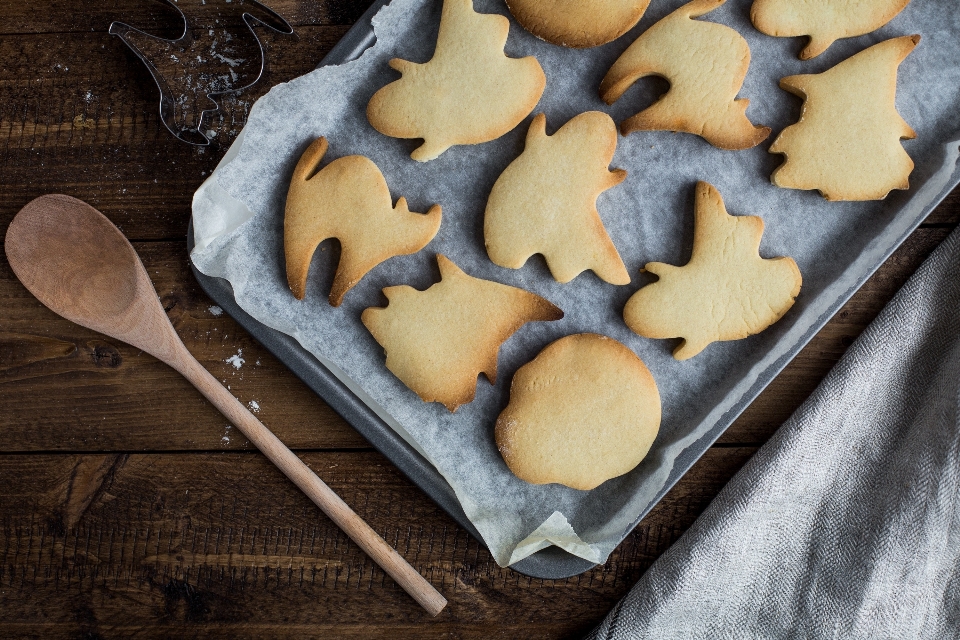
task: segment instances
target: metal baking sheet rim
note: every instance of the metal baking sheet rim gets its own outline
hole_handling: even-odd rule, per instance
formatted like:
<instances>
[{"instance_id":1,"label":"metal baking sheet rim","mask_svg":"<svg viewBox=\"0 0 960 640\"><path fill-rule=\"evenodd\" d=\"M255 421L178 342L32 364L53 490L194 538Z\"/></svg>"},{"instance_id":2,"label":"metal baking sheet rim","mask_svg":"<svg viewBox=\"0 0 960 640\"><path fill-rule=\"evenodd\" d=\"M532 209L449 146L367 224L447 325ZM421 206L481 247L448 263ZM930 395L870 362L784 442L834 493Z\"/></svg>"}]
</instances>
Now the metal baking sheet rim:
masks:
<instances>
[{"instance_id":1,"label":"metal baking sheet rim","mask_svg":"<svg viewBox=\"0 0 960 640\"><path fill-rule=\"evenodd\" d=\"M191 269L205 293L324 400L412 481L483 545L483 539L465 514L451 487L437 470L326 367L292 337L265 326L250 316L236 304L231 285L225 280L204 275L191 263ZM623 533L622 541L760 393L921 223L960 182L960 168L955 162L952 172L922 212L881 255L874 265L851 285L804 335L779 359L758 376L750 388L731 409L726 412L696 446L690 446L680 454L665 485L648 506ZM574 576L593 568L595 564L551 545L509 567L527 576L545 579L562 579ZM338 65L354 60L376 42L371 19L389 0L376 0L356 23L331 50L317 66ZM192 252L194 245L192 218L188 228L188 253ZM960 156L960 150L956 150L954 157Z\"/></svg>"}]
</instances>

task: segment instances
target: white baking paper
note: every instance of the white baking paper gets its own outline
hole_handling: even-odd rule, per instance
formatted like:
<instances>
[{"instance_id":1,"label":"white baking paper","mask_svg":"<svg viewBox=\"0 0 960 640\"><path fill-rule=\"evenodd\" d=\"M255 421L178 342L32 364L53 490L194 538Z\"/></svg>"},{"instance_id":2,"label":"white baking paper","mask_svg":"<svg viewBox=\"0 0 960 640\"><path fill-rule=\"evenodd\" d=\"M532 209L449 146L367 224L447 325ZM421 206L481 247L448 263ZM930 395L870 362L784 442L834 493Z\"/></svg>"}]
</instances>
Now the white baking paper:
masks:
<instances>
[{"instance_id":1,"label":"white baking paper","mask_svg":"<svg viewBox=\"0 0 960 640\"><path fill-rule=\"evenodd\" d=\"M800 38L768 38L749 24L750 0L731 0L702 19L731 25L748 40L753 60L739 97L752 101L746 115L755 123L771 126L774 134L757 148L738 152L718 150L694 135L644 131L620 139L612 166L628 170L627 181L600 195L598 210L633 279L629 286L613 286L586 272L567 284L555 283L538 255L519 271L497 267L485 255L482 228L486 198L499 173L521 152L530 117L502 138L485 144L453 148L425 165L408 158L420 141L386 138L368 125L364 109L373 92L400 76L386 65L393 56L424 63L431 57L439 25L440 0L394 0L374 20L378 41L356 61L318 70L274 88L255 105L241 137L194 198L195 264L204 274L228 279L240 306L259 322L292 336L339 376L444 475L498 563L505 567L552 543L593 562L602 562L659 494L682 455L703 448L713 426L724 420L758 378L783 364L785 352L805 339L828 311L917 221L917 216L951 181L956 155L947 144L960 132L960 18L954 0L914 1L889 24L870 35L839 41L815 60L799 62ZM657 380L663 404L662 429L648 457L633 471L586 493L557 485L533 486L514 478L497 453L493 438L494 421L508 401L512 374L554 339L578 332L599 332L623 342L643 359ZM815 193L778 189L768 178L783 158L766 150L782 128L798 119L801 100L777 88L779 77L821 72L881 39L915 33L924 39L899 69L897 107L919 136L903 145L916 162L909 192L894 192L883 202L828 203ZM699 179L716 185L733 215L761 215L767 224L760 251L766 257L789 255L797 261L805 280L796 304L781 321L757 337L715 344L691 360L679 362L670 357L676 341L649 341L630 332L620 316L627 298L650 279L639 272L647 261L685 264L691 252L694 187ZM424 403L385 368L383 351L358 320L364 307L386 305L381 288L404 283L423 290L438 280L435 254L445 253L469 274L532 290L564 309L562 321L525 324L501 349L497 384L479 379L476 399L453 414L437 403ZM334 269L332 245L324 244L314 257L305 301L295 301L286 284L282 242L284 201L293 166L308 144L322 134L331 143L325 163L344 155L366 154L382 169L394 199L404 195L415 212L440 202L444 216L438 236L419 254L391 259L372 270L336 309L326 302ZM615 42L588 51L563 48L535 39L512 20L506 51L512 57L536 55L547 74L547 88L534 113L546 113L549 133L587 109L608 112L618 123L652 102L667 86L663 80L643 79L611 107L598 100L597 87L610 64L642 31L683 3L678 0L654 0L638 27ZM501 0L474 0L477 11L509 15Z\"/></svg>"}]
</instances>

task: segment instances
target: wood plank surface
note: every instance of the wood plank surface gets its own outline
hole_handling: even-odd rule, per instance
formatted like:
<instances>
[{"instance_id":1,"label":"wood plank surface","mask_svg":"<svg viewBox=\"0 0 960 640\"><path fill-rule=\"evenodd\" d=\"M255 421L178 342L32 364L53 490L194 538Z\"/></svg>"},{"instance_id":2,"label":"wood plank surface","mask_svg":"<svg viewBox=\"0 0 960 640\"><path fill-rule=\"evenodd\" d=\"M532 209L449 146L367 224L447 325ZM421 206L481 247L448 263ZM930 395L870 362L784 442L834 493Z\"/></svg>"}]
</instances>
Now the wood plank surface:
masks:
<instances>
[{"instance_id":1,"label":"wood plank surface","mask_svg":"<svg viewBox=\"0 0 960 640\"><path fill-rule=\"evenodd\" d=\"M77 4L53 0L42 0L34 2L20 2L16 0L3 0L0 4L0 14L5 18L0 33L19 36L38 33L61 33L106 32L111 22L122 21L147 32L168 38L178 37L182 28L182 22L177 11L161 0L114 0ZM368 7L371 1L327 0L274 0L264 3L287 20L294 27L329 25L352 25ZM177 4L191 18L210 21L216 20L239 22L239 11L253 10L245 0L236 0L237 7L232 12L220 2L209 0L177 0ZM83 10L76 10L76 6L82 6Z\"/></svg>"},{"instance_id":2,"label":"wood plank surface","mask_svg":"<svg viewBox=\"0 0 960 640\"><path fill-rule=\"evenodd\" d=\"M43 193L58 191L87 201L109 217L129 238L139 240L184 239L192 196L241 129L254 101L271 86L311 71L346 31L346 26L304 28L299 39L279 36L271 40L278 50L268 44L269 70L261 82L250 90L222 100L221 111L209 125L217 134L215 148L197 148L176 142L159 121L159 91L147 71L118 38L102 33L80 33L65 39L60 33L0 39L0 114L0 150L4 195L0 202L0 227L4 228L23 204ZM87 61L72 66L64 60Z\"/></svg>"},{"instance_id":3,"label":"wood plank surface","mask_svg":"<svg viewBox=\"0 0 960 640\"><path fill-rule=\"evenodd\" d=\"M254 101L272 86L312 70L369 4L369 0L273 0L269 4L296 27L295 37L257 29L267 51L268 71L258 86L222 100L222 111L206 125L216 134L212 148L198 149L176 142L159 121L159 91L141 62L106 28L116 19L164 37L177 37L182 26L176 12L160 0L113 0L97 3L0 1L0 231L26 202L46 192L68 193L94 204L134 241L176 330L193 353L451 601L439 618L430 619L258 453L180 377L150 356L69 323L46 310L16 281L5 259L0 259L0 637L85 638L129 637L466 638L576 638L587 632L685 530L731 477L795 410L920 263L960 222L960 189L955 190L774 381L602 566L574 578L556 581L536 580L497 566L487 552L283 366L208 299L191 276L184 238L193 194L239 132ZM245 29L239 15L250 3L220 0L180 0L193 25ZM244 360L240 369L227 362L235 355Z\"/></svg>"},{"instance_id":4,"label":"wood plank surface","mask_svg":"<svg viewBox=\"0 0 960 640\"><path fill-rule=\"evenodd\" d=\"M711 450L602 566L574 578L555 581L532 579L496 566L488 552L375 452L308 453L302 458L451 601L436 620L426 615L275 469L254 453L39 455L0 455L0 476L5 479L0 524L0 636L9 637L25 630L53 634L95 633L113 635L143 630L131 622L151 620L154 634L187 628L223 636L238 633L276 637L458 637L553 638L586 633L669 543L674 541L754 450L746 447ZM24 625L24 620L43 621L42 625Z\"/></svg>"}]
</instances>

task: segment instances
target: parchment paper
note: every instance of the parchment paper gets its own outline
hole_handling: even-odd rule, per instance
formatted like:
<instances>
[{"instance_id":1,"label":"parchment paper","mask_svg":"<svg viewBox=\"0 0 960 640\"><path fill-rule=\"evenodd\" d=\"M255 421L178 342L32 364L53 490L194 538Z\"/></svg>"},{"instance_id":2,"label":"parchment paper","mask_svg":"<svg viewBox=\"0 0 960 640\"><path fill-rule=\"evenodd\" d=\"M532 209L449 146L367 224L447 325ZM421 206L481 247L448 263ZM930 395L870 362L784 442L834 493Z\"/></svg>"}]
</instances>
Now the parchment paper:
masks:
<instances>
[{"instance_id":1,"label":"parchment paper","mask_svg":"<svg viewBox=\"0 0 960 640\"><path fill-rule=\"evenodd\" d=\"M703 19L729 25L748 39L753 61L739 97L751 99L748 118L775 129L769 139L751 151L720 151L694 135L644 131L620 139L612 166L628 170L627 181L601 195L598 205L602 219L634 280L629 286L612 286L585 272L568 284L555 283L538 255L519 271L497 267L485 255L482 228L486 198L499 173L521 152L530 116L513 131L490 144L452 148L435 160L421 165L408 157L420 141L391 139L376 132L367 122L364 108L374 91L400 76L386 65L392 56L425 63L432 55L439 23L440 0L394 0L374 20L378 42L354 62L321 69L274 88L254 106L241 137L194 198L195 264L204 274L228 279L240 306L262 324L293 336L339 376L444 475L498 563L505 567L552 543L593 562L602 562L662 489L678 457L707 434L742 391L819 320L883 247L881 235L900 225L907 231L919 211L943 190L957 157L944 145L960 132L960 14L951 0L913 2L888 25L870 35L837 42L826 53L807 63L797 59L802 39L766 37L749 24L749 0L732 0ZM587 331L605 334L626 344L644 360L657 380L663 404L663 426L649 456L632 472L586 493L556 485L532 486L513 477L498 454L492 437L495 418L507 403L512 374L550 342L565 335ZM798 119L801 100L777 88L779 77L821 72L877 41L915 32L923 41L899 68L897 107L919 137L903 144L916 163L909 192L893 192L884 202L828 203L816 193L779 189L768 178L783 158L765 151L782 128ZM764 257L788 255L796 259L805 280L796 304L781 321L756 337L712 345L690 361L676 362L670 355L676 341L643 339L626 328L621 313L627 298L649 280L639 270L648 261L686 264L692 247L694 184L702 179L718 187L732 215L761 215L767 224L760 251ZM532 290L562 307L563 321L525 324L500 350L498 381L492 386L481 376L475 400L452 414L437 403L424 403L385 368L383 351L358 320L362 309L386 304L381 288L404 283L423 290L439 279L435 253L445 253L469 274ZM435 202L444 208L439 235L419 254L391 259L370 272L336 309L326 300L335 267L333 244L325 243L313 258L306 300L297 302L286 285L282 241L283 209L292 168L307 145L321 134L331 142L324 164L343 155L366 154L382 169L394 199L405 195L412 210L422 212ZM602 110L619 122L652 102L668 85L657 79L642 80L609 108L596 95L600 80L617 56L644 30L684 2L680 0L655 0L638 26L614 43L588 50L566 49L537 40L512 20L506 51L512 58L535 54L547 74L547 88L534 113L547 113L549 134L581 111ZM474 0L477 11L509 15L501 0Z\"/></svg>"}]
</instances>

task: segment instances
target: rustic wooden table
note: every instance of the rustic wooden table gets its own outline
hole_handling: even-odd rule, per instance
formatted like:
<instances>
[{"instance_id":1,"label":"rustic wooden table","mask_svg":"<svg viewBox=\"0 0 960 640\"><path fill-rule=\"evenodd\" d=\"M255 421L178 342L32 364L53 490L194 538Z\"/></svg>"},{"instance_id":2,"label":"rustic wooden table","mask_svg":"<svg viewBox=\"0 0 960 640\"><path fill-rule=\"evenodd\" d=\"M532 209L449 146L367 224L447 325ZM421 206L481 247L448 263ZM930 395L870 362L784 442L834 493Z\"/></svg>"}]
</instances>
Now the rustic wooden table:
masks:
<instances>
[{"instance_id":1,"label":"rustic wooden table","mask_svg":"<svg viewBox=\"0 0 960 640\"><path fill-rule=\"evenodd\" d=\"M670 544L679 537L727 481L805 398L880 308L960 219L960 189L941 205L600 567L565 581L535 580L496 566L488 552L457 525L200 291L189 270L185 236L193 193L238 133L254 100L271 86L310 71L364 10L369 0L273 0L272 6L296 27L296 37L263 33L269 69L261 84L229 100L212 123L219 145L205 151L176 141L159 123L157 90L142 64L106 29L115 18L167 37L178 36L178 15L159 1L124 0L101 3L0 0L0 154L0 229L29 199L52 192L71 194L101 209L133 241L177 330L193 353L451 601L441 616L431 620L177 374L141 352L71 324L43 308L16 280L4 258L0 268L0 637L98 637L137 635L220 637L573 638L589 631ZM223 8L209 0L202 12ZM227 361L240 355L241 368Z\"/></svg>"}]
</instances>

